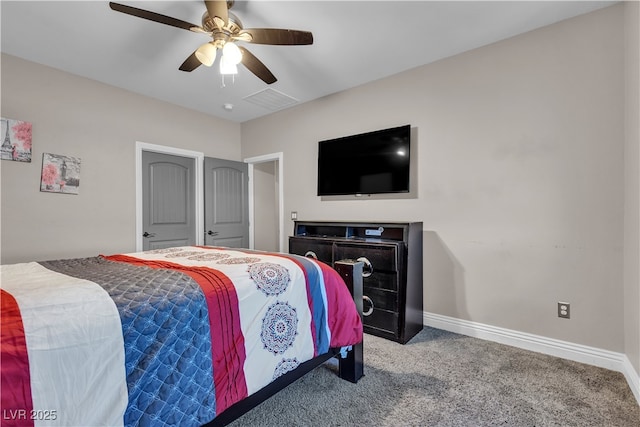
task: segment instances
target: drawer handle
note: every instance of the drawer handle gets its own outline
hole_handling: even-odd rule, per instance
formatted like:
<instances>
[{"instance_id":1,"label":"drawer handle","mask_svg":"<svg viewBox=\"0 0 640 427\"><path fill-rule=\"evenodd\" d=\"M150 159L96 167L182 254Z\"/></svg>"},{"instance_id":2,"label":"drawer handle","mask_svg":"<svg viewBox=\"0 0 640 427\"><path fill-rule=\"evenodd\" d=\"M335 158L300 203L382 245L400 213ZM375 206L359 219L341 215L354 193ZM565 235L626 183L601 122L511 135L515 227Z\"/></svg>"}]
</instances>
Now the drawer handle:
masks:
<instances>
[{"instance_id":1,"label":"drawer handle","mask_svg":"<svg viewBox=\"0 0 640 427\"><path fill-rule=\"evenodd\" d=\"M309 258L318 259L316 253L312 251L307 251L304 256Z\"/></svg>"},{"instance_id":2,"label":"drawer handle","mask_svg":"<svg viewBox=\"0 0 640 427\"><path fill-rule=\"evenodd\" d=\"M366 278L367 277L371 276L373 272L373 267L371 262L365 257L361 257L356 260L365 264L363 269L363 273L362 276Z\"/></svg>"},{"instance_id":3,"label":"drawer handle","mask_svg":"<svg viewBox=\"0 0 640 427\"><path fill-rule=\"evenodd\" d=\"M373 301L368 297L369 296L363 295L363 301L365 301L369 303L370 304L370 308L362 313L364 317L365 316L368 316L372 314L374 310L374 305Z\"/></svg>"}]
</instances>

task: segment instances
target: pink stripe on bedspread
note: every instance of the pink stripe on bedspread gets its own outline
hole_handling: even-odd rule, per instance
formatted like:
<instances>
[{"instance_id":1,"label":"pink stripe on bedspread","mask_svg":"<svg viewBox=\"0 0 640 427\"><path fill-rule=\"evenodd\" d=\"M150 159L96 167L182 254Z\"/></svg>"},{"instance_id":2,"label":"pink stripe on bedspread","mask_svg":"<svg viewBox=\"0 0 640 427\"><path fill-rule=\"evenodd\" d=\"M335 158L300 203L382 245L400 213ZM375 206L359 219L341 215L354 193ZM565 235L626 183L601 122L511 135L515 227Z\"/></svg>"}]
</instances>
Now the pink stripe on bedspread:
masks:
<instances>
[{"instance_id":1,"label":"pink stripe on bedspread","mask_svg":"<svg viewBox=\"0 0 640 427\"><path fill-rule=\"evenodd\" d=\"M337 271L322 262L317 262L321 268L326 288L332 288L332 292L327 292L328 320L328 325L331 332L331 339L330 346L335 348L350 345L361 342L363 337L363 325L359 313L354 308L355 304L352 296Z\"/></svg>"},{"instance_id":2,"label":"pink stripe on bedspread","mask_svg":"<svg viewBox=\"0 0 640 427\"><path fill-rule=\"evenodd\" d=\"M34 422L31 416L33 405L30 383L29 364L25 334L19 307L14 297L4 290L0 290L1 294L0 301L0 323L2 327L0 331L0 362L2 366L0 378L0 405L2 409L1 426L33 426Z\"/></svg>"},{"instance_id":3,"label":"pink stripe on bedspread","mask_svg":"<svg viewBox=\"0 0 640 427\"><path fill-rule=\"evenodd\" d=\"M216 403L216 413L219 414L233 404L243 399L248 395L246 382L243 368L246 357L244 339L241 329L236 290L231 280L224 274L217 270L205 267L187 266L165 261L145 260L125 255L114 255L103 257L111 261L124 262L135 265L163 269L178 270L192 277L200 286L204 293L208 308L212 348L213 369Z\"/></svg>"}]
</instances>

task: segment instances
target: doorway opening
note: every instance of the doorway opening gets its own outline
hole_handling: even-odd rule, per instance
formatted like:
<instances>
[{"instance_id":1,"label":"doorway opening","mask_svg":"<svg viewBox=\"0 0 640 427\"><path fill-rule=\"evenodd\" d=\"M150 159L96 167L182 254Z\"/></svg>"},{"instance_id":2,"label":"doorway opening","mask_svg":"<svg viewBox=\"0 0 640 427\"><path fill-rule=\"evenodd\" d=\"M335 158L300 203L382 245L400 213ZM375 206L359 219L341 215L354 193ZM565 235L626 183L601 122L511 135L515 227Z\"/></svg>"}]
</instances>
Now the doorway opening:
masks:
<instances>
[{"instance_id":1,"label":"doorway opening","mask_svg":"<svg viewBox=\"0 0 640 427\"><path fill-rule=\"evenodd\" d=\"M285 251L284 209L283 194L284 190L283 179L283 152L244 159L249 167L249 196L250 248L255 249L281 252Z\"/></svg>"}]
</instances>

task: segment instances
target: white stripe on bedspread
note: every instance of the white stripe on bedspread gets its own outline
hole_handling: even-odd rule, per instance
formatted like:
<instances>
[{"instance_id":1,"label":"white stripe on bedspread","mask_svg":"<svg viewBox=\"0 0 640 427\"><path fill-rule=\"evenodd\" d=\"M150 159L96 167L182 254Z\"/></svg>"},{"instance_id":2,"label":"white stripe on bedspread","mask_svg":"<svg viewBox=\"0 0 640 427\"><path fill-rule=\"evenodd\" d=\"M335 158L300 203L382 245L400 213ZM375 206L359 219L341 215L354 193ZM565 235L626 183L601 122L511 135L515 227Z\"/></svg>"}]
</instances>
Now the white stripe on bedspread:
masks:
<instances>
[{"instance_id":1,"label":"white stripe on bedspread","mask_svg":"<svg viewBox=\"0 0 640 427\"><path fill-rule=\"evenodd\" d=\"M260 292L256 292L256 284L250 278L246 266L242 267L233 265L224 266L224 271L234 278L234 283L238 296L242 330L245 341L246 357L244 369L248 392L251 395L272 381L277 365L285 359L294 359L301 363L314 357L314 344L311 332L311 325L312 319L308 304L304 273L295 263L288 259L282 257L255 254L261 258L261 262L270 262L284 266L289 271L291 282L285 291L278 295L267 296ZM296 309L298 321L297 336L294 342L284 353L276 354L269 352L264 346L261 339L262 324L269 308L280 301L289 304Z\"/></svg>"},{"instance_id":2,"label":"white stripe on bedspread","mask_svg":"<svg viewBox=\"0 0 640 427\"><path fill-rule=\"evenodd\" d=\"M122 326L116 306L107 293L97 284L51 271L36 263L1 266L1 287L12 294L17 301L21 312L27 343L34 410L55 411L56 421L36 421L36 426L50 425L55 426L121 426L128 399L127 394ZM30 279L25 283L25 276Z\"/></svg>"}]
</instances>

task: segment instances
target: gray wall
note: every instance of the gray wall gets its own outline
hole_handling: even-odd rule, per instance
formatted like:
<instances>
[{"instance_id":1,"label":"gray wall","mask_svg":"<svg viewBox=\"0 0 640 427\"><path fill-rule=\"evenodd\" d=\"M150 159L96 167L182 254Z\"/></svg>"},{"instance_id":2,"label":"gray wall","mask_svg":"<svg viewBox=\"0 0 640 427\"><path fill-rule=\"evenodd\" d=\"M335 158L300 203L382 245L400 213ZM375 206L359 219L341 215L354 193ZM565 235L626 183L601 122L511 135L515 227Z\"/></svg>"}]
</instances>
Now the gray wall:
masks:
<instances>
[{"instance_id":1,"label":"gray wall","mask_svg":"<svg viewBox=\"0 0 640 427\"><path fill-rule=\"evenodd\" d=\"M300 220L399 220L424 222L424 307L429 312L620 352L625 352L625 320L637 315L638 307L630 304L625 315L623 273L624 149L624 6L617 5L472 51L242 124L243 158L282 151L284 155L285 212L297 211ZM418 171L417 197L397 200L323 200L315 195L317 141L408 123L415 129ZM558 300L572 303L572 319L559 319L555 313ZM629 336L639 329L629 325ZM639 284L628 284L631 293Z\"/></svg>"},{"instance_id":2,"label":"gray wall","mask_svg":"<svg viewBox=\"0 0 640 427\"><path fill-rule=\"evenodd\" d=\"M640 222L640 81L640 2L626 2L625 7L625 92L626 96L625 119L625 168L624 273L625 351L636 371L640 373Z\"/></svg>"},{"instance_id":3,"label":"gray wall","mask_svg":"<svg viewBox=\"0 0 640 427\"><path fill-rule=\"evenodd\" d=\"M2 73L1 116L31 122L33 127L33 150L31 163L1 161L1 263L9 263L67 257L92 256L102 253L135 251L135 141L182 148L202 152L208 156L240 161L240 125L65 73L2 54ZM39 192L42 163L42 153L51 153L81 158L80 195L73 195Z\"/></svg>"}]
</instances>

